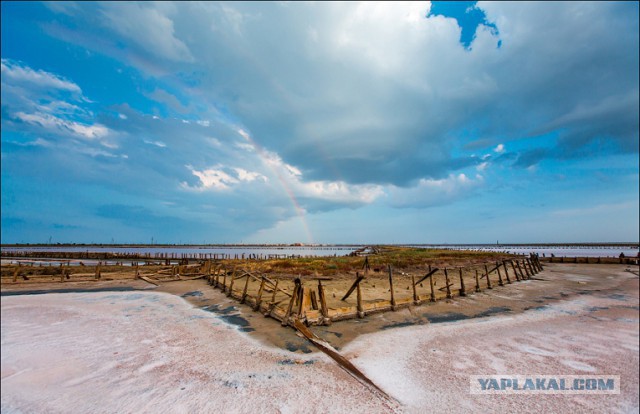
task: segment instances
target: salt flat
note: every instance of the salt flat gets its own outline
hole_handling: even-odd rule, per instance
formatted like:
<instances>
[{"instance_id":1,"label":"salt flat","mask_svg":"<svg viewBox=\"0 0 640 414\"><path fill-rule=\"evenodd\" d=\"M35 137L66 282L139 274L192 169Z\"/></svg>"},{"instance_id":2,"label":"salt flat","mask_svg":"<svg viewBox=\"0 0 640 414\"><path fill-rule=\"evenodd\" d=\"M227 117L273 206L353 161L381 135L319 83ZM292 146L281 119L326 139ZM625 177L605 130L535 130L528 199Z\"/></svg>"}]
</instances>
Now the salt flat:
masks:
<instances>
[{"instance_id":1,"label":"salt flat","mask_svg":"<svg viewBox=\"0 0 640 414\"><path fill-rule=\"evenodd\" d=\"M606 275L615 290L596 290L518 313L391 329L359 336L340 351L398 402L385 401L353 378L322 353L298 354L267 345L213 314L206 312L171 294L156 292L108 292L49 294L2 297L1 340L1 412L73 412L96 413L127 412L349 412L552 412L638 412L639 329L638 324L638 276L621 270ZM620 375L620 395L472 395L469 391L469 376L495 374L532 375ZM561 275L588 285L590 276L572 273Z\"/></svg>"}]
</instances>

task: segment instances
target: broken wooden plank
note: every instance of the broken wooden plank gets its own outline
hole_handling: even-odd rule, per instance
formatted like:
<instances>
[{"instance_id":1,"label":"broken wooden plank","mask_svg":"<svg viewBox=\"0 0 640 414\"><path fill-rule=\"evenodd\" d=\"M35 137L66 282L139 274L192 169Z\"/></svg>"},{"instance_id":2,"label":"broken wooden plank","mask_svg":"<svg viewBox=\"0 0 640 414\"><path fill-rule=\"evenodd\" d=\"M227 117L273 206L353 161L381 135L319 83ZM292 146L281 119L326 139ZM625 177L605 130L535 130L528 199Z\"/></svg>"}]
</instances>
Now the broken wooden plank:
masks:
<instances>
[{"instance_id":1,"label":"broken wooden plank","mask_svg":"<svg viewBox=\"0 0 640 414\"><path fill-rule=\"evenodd\" d=\"M430 277L436 272L440 269L436 268L434 269L429 271L429 273L428 273L417 282L414 284L418 284L422 282L426 279Z\"/></svg>"},{"instance_id":2,"label":"broken wooden plank","mask_svg":"<svg viewBox=\"0 0 640 414\"><path fill-rule=\"evenodd\" d=\"M294 320L293 327L298 331L319 349L333 359L341 367L361 383L388 401L395 404L396 402L381 389L370 380L349 361L341 355L327 342L319 338L314 334L299 320Z\"/></svg>"},{"instance_id":3,"label":"broken wooden plank","mask_svg":"<svg viewBox=\"0 0 640 414\"><path fill-rule=\"evenodd\" d=\"M360 276L357 272L356 274L356 279L355 281L347 292L341 300L344 301L350 296L359 284L364 278L364 276Z\"/></svg>"},{"instance_id":4,"label":"broken wooden plank","mask_svg":"<svg viewBox=\"0 0 640 414\"><path fill-rule=\"evenodd\" d=\"M159 281L156 280L146 276L140 276L140 280L141 279L156 286L159 286Z\"/></svg>"}]
</instances>

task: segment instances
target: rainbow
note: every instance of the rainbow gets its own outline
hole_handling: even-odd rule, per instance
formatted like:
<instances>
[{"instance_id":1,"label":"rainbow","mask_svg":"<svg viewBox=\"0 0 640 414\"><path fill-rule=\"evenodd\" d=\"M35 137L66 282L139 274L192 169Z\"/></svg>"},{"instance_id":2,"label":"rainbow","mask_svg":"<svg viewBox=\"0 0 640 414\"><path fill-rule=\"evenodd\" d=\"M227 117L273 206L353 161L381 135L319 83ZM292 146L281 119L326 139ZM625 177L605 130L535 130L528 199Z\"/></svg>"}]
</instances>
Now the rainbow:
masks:
<instances>
[{"instance_id":1,"label":"rainbow","mask_svg":"<svg viewBox=\"0 0 640 414\"><path fill-rule=\"evenodd\" d=\"M306 217L306 210L302 207L300 205L293 191L279 170L269 161L270 157L267 155L267 151L262 148L250 135L250 134L240 127L237 132L249 142L249 143L254 149L259 157L277 178L285 193L291 202L298 217L299 218L307 238L307 243L314 244L314 239L310 230Z\"/></svg>"}]
</instances>

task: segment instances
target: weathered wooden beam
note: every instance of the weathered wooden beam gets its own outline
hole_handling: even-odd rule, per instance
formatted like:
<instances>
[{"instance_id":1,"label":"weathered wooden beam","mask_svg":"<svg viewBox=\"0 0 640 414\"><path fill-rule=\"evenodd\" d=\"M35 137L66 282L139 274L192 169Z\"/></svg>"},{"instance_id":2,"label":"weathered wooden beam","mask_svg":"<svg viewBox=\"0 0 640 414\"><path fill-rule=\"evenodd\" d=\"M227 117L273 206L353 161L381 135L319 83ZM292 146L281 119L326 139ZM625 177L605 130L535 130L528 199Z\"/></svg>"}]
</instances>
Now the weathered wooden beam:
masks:
<instances>
[{"instance_id":1,"label":"weathered wooden beam","mask_svg":"<svg viewBox=\"0 0 640 414\"><path fill-rule=\"evenodd\" d=\"M461 266L459 269L459 275L460 283L461 287L459 291L459 295L464 297L465 296L466 296L465 286L463 276L463 271Z\"/></svg>"},{"instance_id":2,"label":"weathered wooden beam","mask_svg":"<svg viewBox=\"0 0 640 414\"><path fill-rule=\"evenodd\" d=\"M347 292L341 300L344 301L350 296L364 278L364 276L360 276L357 272L356 275L356 279L355 281Z\"/></svg>"},{"instance_id":3,"label":"weathered wooden beam","mask_svg":"<svg viewBox=\"0 0 640 414\"><path fill-rule=\"evenodd\" d=\"M360 285L359 282L356 286L357 296L357 314L358 318L364 318L365 314L363 308L362 299L363 301L362 294Z\"/></svg>"},{"instance_id":4,"label":"weathered wooden beam","mask_svg":"<svg viewBox=\"0 0 640 414\"><path fill-rule=\"evenodd\" d=\"M449 299L453 298L452 297L450 286L453 286L450 283L448 275L448 271L446 267L444 269L445 278L446 296Z\"/></svg>"},{"instance_id":5,"label":"weathered wooden beam","mask_svg":"<svg viewBox=\"0 0 640 414\"><path fill-rule=\"evenodd\" d=\"M537 274L537 270L535 270L530 259L531 258L526 258L526 263L530 270L531 274L531 276L535 276L533 275Z\"/></svg>"},{"instance_id":6,"label":"weathered wooden beam","mask_svg":"<svg viewBox=\"0 0 640 414\"><path fill-rule=\"evenodd\" d=\"M526 279L522 270L518 261L516 259L515 263L520 274L521 281Z\"/></svg>"},{"instance_id":7,"label":"weathered wooden beam","mask_svg":"<svg viewBox=\"0 0 640 414\"><path fill-rule=\"evenodd\" d=\"M508 284L510 284L512 283L510 278L507 266L505 261L502 262L502 263L505 273L506 279Z\"/></svg>"},{"instance_id":8,"label":"weathered wooden beam","mask_svg":"<svg viewBox=\"0 0 640 414\"><path fill-rule=\"evenodd\" d=\"M263 278L260 285L256 299L256 304L255 302L254 310L259 311L260 309L261 302L262 296L264 290L265 282L266 282L264 278Z\"/></svg>"},{"instance_id":9,"label":"weathered wooden beam","mask_svg":"<svg viewBox=\"0 0 640 414\"><path fill-rule=\"evenodd\" d=\"M313 310L317 310L319 309L318 304L316 293L314 290L310 290L311 308Z\"/></svg>"},{"instance_id":10,"label":"weathered wooden beam","mask_svg":"<svg viewBox=\"0 0 640 414\"><path fill-rule=\"evenodd\" d=\"M475 281L476 283L475 288L475 292L479 292L481 291L480 287L479 278L478 270L476 268L475 271Z\"/></svg>"},{"instance_id":11,"label":"weathered wooden beam","mask_svg":"<svg viewBox=\"0 0 640 414\"><path fill-rule=\"evenodd\" d=\"M247 273L246 277L246 281L243 290L240 303L244 303L245 302L247 295L249 282L251 278L250 277Z\"/></svg>"},{"instance_id":12,"label":"weathered wooden beam","mask_svg":"<svg viewBox=\"0 0 640 414\"><path fill-rule=\"evenodd\" d=\"M236 267L234 267L230 278L229 288L226 294L228 295L226 296L231 296L231 295L233 291L233 285L236 278L235 276L236 274Z\"/></svg>"},{"instance_id":13,"label":"weathered wooden beam","mask_svg":"<svg viewBox=\"0 0 640 414\"><path fill-rule=\"evenodd\" d=\"M430 301L435 303L436 299L434 288L434 278L432 277L429 277L430 287ZM435 271L432 274L432 271L430 271L430 276L432 276ZM434 269L437 270L437 269L438 268Z\"/></svg>"},{"instance_id":14,"label":"weathered wooden beam","mask_svg":"<svg viewBox=\"0 0 640 414\"><path fill-rule=\"evenodd\" d=\"M412 284L413 296L413 302L415 305L419 305L421 303L417 294L417 289L415 281L415 276L411 275ZM394 300L391 305L392 305L392 310L396 311L396 305Z\"/></svg>"},{"instance_id":15,"label":"weathered wooden beam","mask_svg":"<svg viewBox=\"0 0 640 414\"><path fill-rule=\"evenodd\" d=\"M521 260L522 264L522 268L524 269L526 276L527 279L530 279L531 277L531 275L526 265L526 261L525 260Z\"/></svg>"},{"instance_id":16,"label":"weathered wooden beam","mask_svg":"<svg viewBox=\"0 0 640 414\"><path fill-rule=\"evenodd\" d=\"M390 298L392 310L395 311L396 309L396 302L394 296L394 291L393 278L391 265L388 265L388 271L390 290Z\"/></svg>"},{"instance_id":17,"label":"weathered wooden beam","mask_svg":"<svg viewBox=\"0 0 640 414\"><path fill-rule=\"evenodd\" d=\"M436 272L440 269L436 268L432 270L430 269L428 273L417 282L414 284L418 284L422 282L426 279L430 277Z\"/></svg>"},{"instance_id":18,"label":"weathered wooden beam","mask_svg":"<svg viewBox=\"0 0 640 414\"><path fill-rule=\"evenodd\" d=\"M298 297L299 299L297 313L297 317L300 321L304 319L305 313L309 306L309 294L307 289L301 284L299 288L299 293Z\"/></svg>"},{"instance_id":19,"label":"weathered wooden beam","mask_svg":"<svg viewBox=\"0 0 640 414\"><path fill-rule=\"evenodd\" d=\"M289 318L292 312L295 301L296 303L296 298L299 292L299 287L300 289L301 282L299 278L294 279L295 286L293 292L286 311L282 321L282 326L287 326L289 323Z\"/></svg>"},{"instance_id":20,"label":"weathered wooden beam","mask_svg":"<svg viewBox=\"0 0 640 414\"><path fill-rule=\"evenodd\" d=\"M498 276L498 285L500 286L504 286L504 284L500 270L500 265L497 261L496 263L496 269Z\"/></svg>"},{"instance_id":21,"label":"weathered wooden beam","mask_svg":"<svg viewBox=\"0 0 640 414\"><path fill-rule=\"evenodd\" d=\"M324 289L324 287L321 282L321 280L318 280L318 291L320 302L320 310L323 317L323 324L327 325L331 324L331 319L329 318L329 314L326 302L326 297Z\"/></svg>"},{"instance_id":22,"label":"weathered wooden beam","mask_svg":"<svg viewBox=\"0 0 640 414\"><path fill-rule=\"evenodd\" d=\"M487 285L487 289L492 289L491 282L489 274L490 272L488 269L487 265L485 264L484 266L485 270L485 274L487 281L486 279Z\"/></svg>"},{"instance_id":23,"label":"weathered wooden beam","mask_svg":"<svg viewBox=\"0 0 640 414\"><path fill-rule=\"evenodd\" d=\"M520 277L518 273L513 260L509 260L510 263L512 268L515 275L516 281L521 281Z\"/></svg>"},{"instance_id":24,"label":"weathered wooden beam","mask_svg":"<svg viewBox=\"0 0 640 414\"><path fill-rule=\"evenodd\" d=\"M387 401L393 402L394 400L378 387L370 380L350 362L339 353L325 341L315 336L301 321L294 321L293 326L310 341L335 361L351 375L367 387L382 397Z\"/></svg>"}]
</instances>

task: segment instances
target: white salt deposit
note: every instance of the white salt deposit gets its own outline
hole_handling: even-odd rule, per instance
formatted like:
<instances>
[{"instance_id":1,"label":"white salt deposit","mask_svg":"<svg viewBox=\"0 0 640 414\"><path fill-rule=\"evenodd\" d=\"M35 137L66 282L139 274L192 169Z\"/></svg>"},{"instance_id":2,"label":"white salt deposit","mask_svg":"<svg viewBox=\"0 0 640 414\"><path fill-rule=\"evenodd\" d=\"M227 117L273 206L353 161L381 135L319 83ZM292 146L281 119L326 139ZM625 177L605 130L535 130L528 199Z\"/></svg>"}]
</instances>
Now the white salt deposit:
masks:
<instances>
[{"instance_id":1,"label":"white salt deposit","mask_svg":"<svg viewBox=\"0 0 640 414\"><path fill-rule=\"evenodd\" d=\"M299 355L261 344L213 314L195 308L180 298L167 294L148 292L114 292L31 295L2 297L1 332L1 413L28 412L133 412L140 413L223 412L227 413L264 412L378 413L385 412L638 412L639 341L637 276L625 273L629 288L625 294L598 294L579 296L519 314L392 329L359 337L340 351L376 384L401 403L397 406L376 396L322 353ZM620 375L620 395L470 395L470 375Z\"/></svg>"},{"instance_id":2,"label":"white salt deposit","mask_svg":"<svg viewBox=\"0 0 640 414\"><path fill-rule=\"evenodd\" d=\"M388 403L376 397L322 353L300 355L262 345L212 314L196 309L181 299L172 295L146 292L126 293L103 292L2 297L1 413L24 412L73 412L94 413L117 412L305 412L390 412Z\"/></svg>"}]
</instances>

